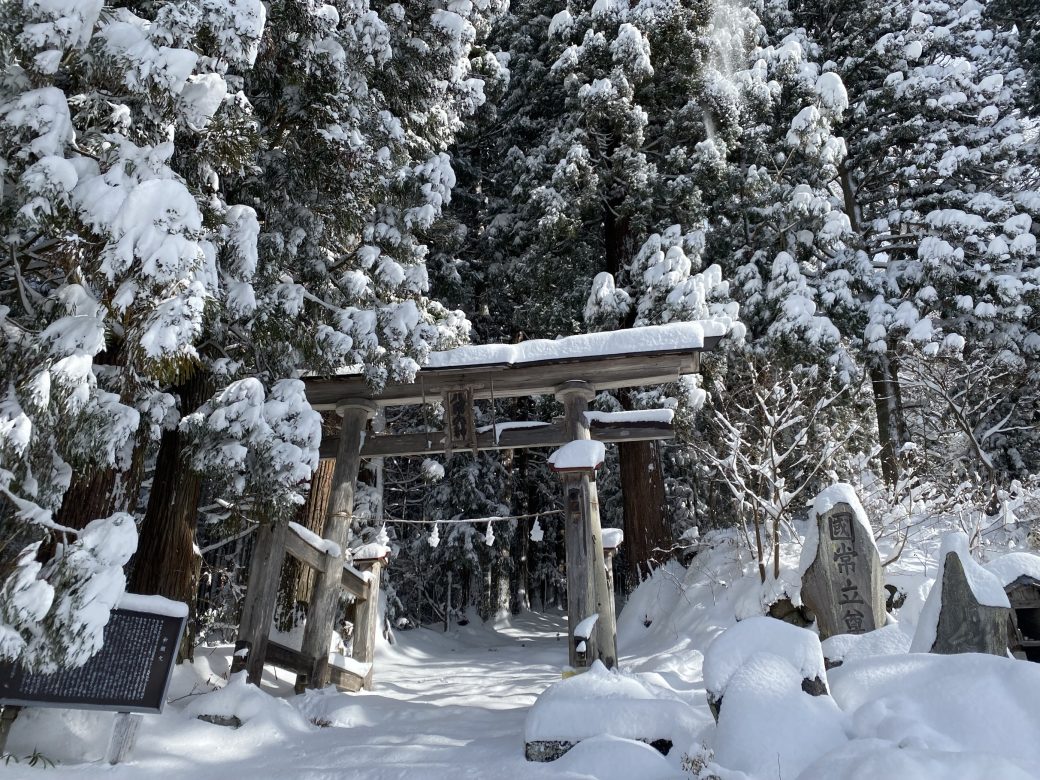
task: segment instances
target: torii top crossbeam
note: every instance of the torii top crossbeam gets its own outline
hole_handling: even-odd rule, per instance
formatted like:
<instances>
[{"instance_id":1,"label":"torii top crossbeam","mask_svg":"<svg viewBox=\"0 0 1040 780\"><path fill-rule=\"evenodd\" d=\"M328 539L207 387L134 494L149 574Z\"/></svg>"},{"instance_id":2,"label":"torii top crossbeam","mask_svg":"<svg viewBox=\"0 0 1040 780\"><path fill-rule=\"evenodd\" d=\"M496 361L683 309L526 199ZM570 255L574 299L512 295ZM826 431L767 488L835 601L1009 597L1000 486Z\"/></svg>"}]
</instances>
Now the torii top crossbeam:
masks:
<instances>
[{"instance_id":1,"label":"torii top crossbeam","mask_svg":"<svg viewBox=\"0 0 1040 780\"><path fill-rule=\"evenodd\" d=\"M436 399L445 394L465 390L475 399L503 398L552 393L562 384L576 380L584 381L596 391L668 383L682 375L698 372L700 352L714 347L729 329L721 321L704 320L566 337L555 340L534 340L520 343L467 346L433 354L411 383L388 383L381 392L373 392L362 376L355 374L305 378L306 394L313 409L332 410L345 398L366 398L379 406L412 405Z\"/></svg>"}]
</instances>

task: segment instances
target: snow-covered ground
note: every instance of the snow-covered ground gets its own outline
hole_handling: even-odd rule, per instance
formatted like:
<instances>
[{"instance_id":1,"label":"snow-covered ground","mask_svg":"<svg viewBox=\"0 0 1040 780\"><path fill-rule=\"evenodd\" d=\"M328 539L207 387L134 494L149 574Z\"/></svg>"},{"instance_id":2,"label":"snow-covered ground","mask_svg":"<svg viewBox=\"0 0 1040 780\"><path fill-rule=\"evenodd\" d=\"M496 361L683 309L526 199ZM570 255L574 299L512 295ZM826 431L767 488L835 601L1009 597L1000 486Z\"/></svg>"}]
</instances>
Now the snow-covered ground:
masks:
<instances>
[{"instance_id":1,"label":"snow-covered ground","mask_svg":"<svg viewBox=\"0 0 1040 780\"><path fill-rule=\"evenodd\" d=\"M113 768L101 761L113 714L59 710L25 710L15 725L7 748L20 757L37 749L61 765L48 773L79 778L182 777L197 780L239 778L497 778L578 778L590 776L575 759L548 764L533 764L523 759L524 722L534 698L560 677L561 664L566 663L566 617L562 614L529 614L495 626L472 623L447 634L425 628L398 633L396 645L380 645L376 666L377 691L354 694L323 692L292 698L292 675L268 668L263 690L285 698L280 700L242 688L230 705L236 712L253 714L239 730L199 721L189 713L214 696L192 695L212 689L208 677L222 686L231 647L200 649L194 668L178 668L170 694L173 701L162 716L145 715L130 762ZM4 777L38 777L40 771L22 764L4 767Z\"/></svg>"},{"instance_id":2,"label":"snow-covered ground","mask_svg":"<svg viewBox=\"0 0 1040 780\"><path fill-rule=\"evenodd\" d=\"M376 654L376 691L342 695L330 689L293 696L291 675L268 668L261 690L226 676L231 647L200 648L195 663L176 670L169 706L163 716L145 716L131 761L113 768L101 762L113 715L80 711L26 710L14 726L8 749L19 757L37 750L59 766L51 771L63 777L251 778L451 778L594 778L598 780L769 780L850 778L916 780L1017 780L1040 777L1040 665L987 655L909 653L917 624L927 621L926 599L935 571L937 534L923 539L885 574L907 592L906 602L885 627L863 637L836 636L823 645L828 657L845 663L824 673L817 634L760 616L763 602L784 582L760 584L754 562L735 532L712 534L688 569L671 562L633 593L618 618L620 673L599 668L561 681L566 655L566 616L529 614L494 624L473 621L448 633L426 628L398 632L394 644L381 643ZM525 733L530 740L582 741L551 764L524 760ZM1018 552L991 566L1009 576L1023 569L1040 572L1040 557ZM827 692L815 698L802 691L802 678L826 677ZM236 729L200 721L198 714L237 716L244 724ZM723 699L717 726L707 706L705 671L714 696ZM38 770L23 763L6 766L4 777L35 777ZM641 741L664 738L674 743L666 758ZM800 545L787 544L783 552L785 569L796 567ZM712 643L740 620L740 627L712 650Z\"/></svg>"}]
</instances>

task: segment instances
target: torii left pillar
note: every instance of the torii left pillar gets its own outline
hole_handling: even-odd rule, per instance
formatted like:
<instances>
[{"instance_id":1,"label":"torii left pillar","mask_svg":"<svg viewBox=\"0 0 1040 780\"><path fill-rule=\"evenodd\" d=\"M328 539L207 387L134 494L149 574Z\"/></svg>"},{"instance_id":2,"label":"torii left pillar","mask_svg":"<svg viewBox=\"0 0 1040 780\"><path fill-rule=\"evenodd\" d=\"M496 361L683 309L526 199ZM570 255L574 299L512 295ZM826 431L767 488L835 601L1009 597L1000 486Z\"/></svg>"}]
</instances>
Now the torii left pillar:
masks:
<instances>
[{"instance_id":1,"label":"torii left pillar","mask_svg":"<svg viewBox=\"0 0 1040 780\"><path fill-rule=\"evenodd\" d=\"M610 590L605 566L595 469L563 474L568 607L569 663L576 670L587 668L597 658L608 668L615 667L617 658L616 635L613 595ZM571 440L586 440L592 438L585 413L595 393L587 382L573 381L557 388L556 395L565 407L565 428ZM592 635L586 643L586 652L578 653L579 640L573 635L577 624L593 614L599 614Z\"/></svg>"},{"instance_id":2,"label":"torii left pillar","mask_svg":"<svg viewBox=\"0 0 1040 780\"><path fill-rule=\"evenodd\" d=\"M299 675L296 687L322 688L329 683L328 657L333 628L342 588L342 573L355 502L356 482L360 467L363 436L367 422L377 411L376 405L368 399L346 399L337 404L337 411L342 417L337 456L327 508L324 538L339 546L340 556L335 563L317 575L309 604L301 650L306 657L316 659L310 675Z\"/></svg>"}]
</instances>

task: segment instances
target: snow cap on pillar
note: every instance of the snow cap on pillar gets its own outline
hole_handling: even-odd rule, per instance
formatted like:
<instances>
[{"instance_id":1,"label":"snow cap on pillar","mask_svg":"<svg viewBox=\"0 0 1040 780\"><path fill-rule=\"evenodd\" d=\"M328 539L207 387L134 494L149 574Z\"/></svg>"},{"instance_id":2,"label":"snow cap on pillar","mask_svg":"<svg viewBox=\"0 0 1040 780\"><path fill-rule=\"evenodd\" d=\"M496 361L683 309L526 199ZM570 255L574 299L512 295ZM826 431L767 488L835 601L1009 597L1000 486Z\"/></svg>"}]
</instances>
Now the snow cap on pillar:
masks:
<instances>
[{"instance_id":1,"label":"snow cap on pillar","mask_svg":"<svg viewBox=\"0 0 1040 780\"><path fill-rule=\"evenodd\" d=\"M372 399L366 398L355 398L344 398L338 401L336 405L337 414L342 416L347 409L356 408L365 410L367 414L370 418L375 416L378 410L378 406Z\"/></svg>"},{"instance_id":2,"label":"snow cap on pillar","mask_svg":"<svg viewBox=\"0 0 1040 780\"><path fill-rule=\"evenodd\" d=\"M587 439L571 441L552 453L547 460L556 473L594 472L605 460L605 447L602 441Z\"/></svg>"}]
</instances>

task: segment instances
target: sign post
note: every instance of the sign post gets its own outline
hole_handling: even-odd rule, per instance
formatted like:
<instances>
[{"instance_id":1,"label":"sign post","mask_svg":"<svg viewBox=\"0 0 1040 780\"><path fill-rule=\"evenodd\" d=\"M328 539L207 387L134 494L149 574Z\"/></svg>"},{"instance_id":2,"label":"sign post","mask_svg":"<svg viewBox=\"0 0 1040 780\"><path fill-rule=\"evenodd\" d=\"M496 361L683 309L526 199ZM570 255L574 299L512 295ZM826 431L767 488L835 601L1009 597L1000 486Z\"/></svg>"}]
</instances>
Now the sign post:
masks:
<instances>
[{"instance_id":1,"label":"sign post","mask_svg":"<svg viewBox=\"0 0 1040 780\"><path fill-rule=\"evenodd\" d=\"M123 760L129 755L140 719L139 713L162 713L187 614L186 605L157 597L129 596L120 601L124 606L112 610L109 622L105 627L103 647L81 667L61 670L48 674L29 672L18 664L0 663L0 703L3 707L4 723L8 729L20 706L53 707L117 711L117 715L106 759L111 763Z\"/></svg>"}]
</instances>

